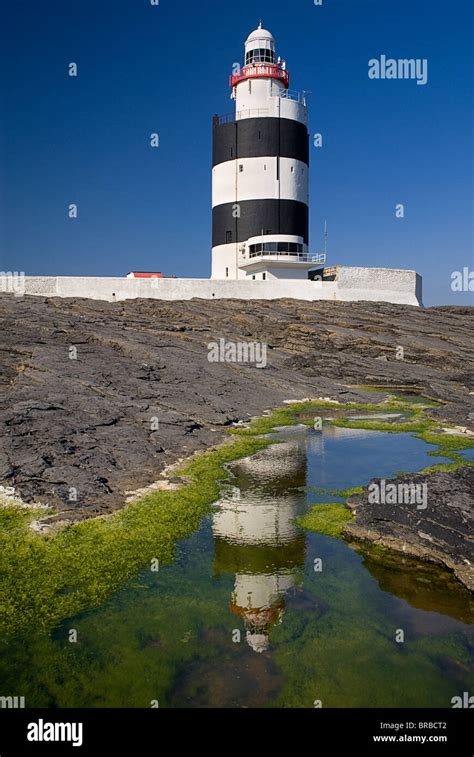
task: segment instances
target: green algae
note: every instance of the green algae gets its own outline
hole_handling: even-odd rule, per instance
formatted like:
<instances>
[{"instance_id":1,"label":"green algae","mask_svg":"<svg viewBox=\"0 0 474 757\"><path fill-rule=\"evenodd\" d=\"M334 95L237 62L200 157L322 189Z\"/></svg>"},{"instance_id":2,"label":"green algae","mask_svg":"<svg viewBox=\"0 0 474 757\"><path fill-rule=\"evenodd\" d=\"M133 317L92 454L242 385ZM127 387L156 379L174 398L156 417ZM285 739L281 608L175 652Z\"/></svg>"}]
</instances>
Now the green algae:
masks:
<instances>
[{"instance_id":1,"label":"green algae","mask_svg":"<svg viewBox=\"0 0 474 757\"><path fill-rule=\"evenodd\" d=\"M377 577L357 568L365 558L355 552L347 558L347 547L340 540L307 533L308 545L298 539L284 548L246 546L244 558L238 545L216 542L214 555L206 557L202 542L186 558L188 579L180 572L179 563L166 578L144 570L136 581L138 571L156 557L162 566L173 559L176 540L196 530L220 492L220 482L228 478L222 465L266 446L271 440L238 438L238 448L228 444L224 456L195 458L193 472L186 468L178 473L190 479L190 485L178 492L159 492L98 523L116 525L111 533L93 529L88 537L75 536L78 552L69 546L68 557L76 561L78 589L72 576L59 587L59 595L70 601L60 619L83 612L55 629L53 637L31 632L31 621L24 646L0 646L0 676L9 689L27 693L28 706L147 707L156 699L161 707L197 705L204 699L205 706L234 705L228 689L240 692L241 678L250 667L252 674L247 681L245 706L312 707L315 700L322 700L323 707L376 706L450 706L450 698L459 692L440 672L446 664L463 672L459 685L463 691L473 679L465 669L468 647L461 634L421 637L408 629L405 644L395 643L395 631L400 625L396 601L388 605L387 594L381 596ZM265 574L270 566L284 568L302 563L306 549L308 558L304 594L312 597L310 609L287 608L283 622L272 628L272 665L278 665L278 692L269 697L273 673L267 655L254 655L243 642L235 645L230 639L240 620L224 612L233 588L232 572L242 570ZM107 549L105 538L113 538L110 573L105 586L95 587L107 601L114 578L120 588L127 579L128 584L106 602L97 597L91 605L80 560L96 559L91 551ZM21 538L32 515L22 511L9 513L9 533ZM323 544L331 552L324 554L324 572L317 574L312 569L313 556L320 556ZM265 421L265 434L275 426L291 425L278 413ZM6 652L4 659L18 655L17 679L12 668L2 669L2 651ZM66 637L71 623L78 630L79 644L70 644ZM300 421L293 405L284 409L283 417ZM381 564L388 559L388 550L372 547ZM103 554L97 561L96 572L108 568ZM131 549L122 566L118 559L120 549ZM33 535L38 541L52 544L60 535L45 538ZM237 659L242 659L237 684L234 673ZM348 496L361 490L357 487L337 493ZM53 580L58 584L55 566L48 562L45 569L53 567ZM44 602L58 601L46 592ZM257 426L242 436L255 436ZM262 702L253 697L263 689ZM88 578L98 578L92 569ZM25 648L30 658L25 665ZM186 490L189 500L181 498Z\"/></svg>"},{"instance_id":2,"label":"green algae","mask_svg":"<svg viewBox=\"0 0 474 757\"><path fill-rule=\"evenodd\" d=\"M6 505L0 508L0 629L3 633L16 632L27 627L47 629L66 617L97 606L134 576L140 568L154 560L165 565L173 560L176 542L195 531L212 503L219 498L220 485L229 475L224 466L233 460L250 455L270 444L268 440L254 438L237 440L198 456L176 473L190 482L177 491L158 491L126 507L112 516L90 520L66 527L53 535L45 537L32 531L28 524L39 514L34 510L26 510L17 505Z\"/></svg>"},{"instance_id":3,"label":"green algae","mask_svg":"<svg viewBox=\"0 0 474 757\"><path fill-rule=\"evenodd\" d=\"M224 612L233 585L232 576L211 582L210 559L195 536L194 545L185 559L189 562L187 575L178 569L167 575L146 576L142 591L135 593L126 588L101 607L62 624L51 637L30 634L24 646L8 647L4 659L0 653L0 676L7 691L19 690L26 695L28 707L148 707L158 699L160 708L196 706L232 706L239 695L238 706L313 707L314 700L321 699L323 707L418 706L447 706L457 692L452 681L445 680L440 670L446 665L461 670L460 691L469 685L469 672L466 668L467 642L458 632L421 638L407 626L405 644L396 644L395 633L402 619L393 611L397 604L387 605L387 593L381 596L376 582L367 571L357 570L360 558L354 553L346 564L347 551L334 540L333 558L322 573L306 572L304 593L313 599L308 609L286 608L284 621L273 626L270 655L254 655L246 645L244 634L241 643L232 643L232 630L239 627L234 616ZM71 626L78 631L78 644L70 644L67 639ZM1 667L8 654L8 668ZM275 682L279 689L269 695ZM246 687L242 695L242 678ZM11 664L17 654L17 665Z\"/></svg>"},{"instance_id":4,"label":"green algae","mask_svg":"<svg viewBox=\"0 0 474 757\"><path fill-rule=\"evenodd\" d=\"M433 422L427 419L417 419L413 421L403 421L395 423L391 422L386 422L378 420L362 420L340 419L335 419L330 422L334 426L345 428L360 429L378 431L390 433L416 432L421 433L429 430L434 427Z\"/></svg>"},{"instance_id":5,"label":"green algae","mask_svg":"<svg viewBox=\"0 0 474 757\"><path fill-rule=\"evenodd\" d=\"M362 486L357 486L351 487L341 490L318 486L308 486L303 489L311 494L337 498L346 500L350 497L354 495L363 493L364 490Z\"/></svg>"},{"instance_id":6,"label":"green algae","mask_svg":"<svg viewBox=\"0 0 474 757\"><path fill-rule=\"evenodd\" d=\"M274 658L283 674L284 686L272 703L273 707L312 708L318 699L324 707L421 707L449 707L451 698L455 693L452 681L446 680L440 671L447 663L454 668L464 665L470 642L455 632L449 632L441 637L430 634L422 639L414 626L403 623L397 599L386 601L390 595L383 593L369 571L359 571L356 566L362 558L356 551L350 560L343 560L346 547L335 539L329 569L323 565L322 573L307 572L304 585L323 611L319 613L310 611L298 618L299 611L287 611L284 624L276 626L273 632ZM463 668L459 686L474 683L472 672ZM396 631L405 627L405 643L396 643ZM446 573L433 567L433 573ZM467 592L462 592L464 602Z\"/></svg>"},{"instance_id":7,"label":"green algae","mask_svg":"<svg viewBox=\"0 0 474 757\"><path fill-rule=\"evenodd\" d=\"M428 443L436 446L441 450L443 454L448 453L456 454L456 451L467 449L474 447L474 438L459 434L443 433L437 433L429 429L419 434L419 438L421 438ZM435 424L435 427L439 427L439 424Z\"/></svg>"},{"instance_id":8,"label":"green algae","mask_svg":"<svg viewBox=\"0 0 474 757\"><path fill-rule=\"evenodd\" d=\"M333 496L343 498L347 500L350 497L357 494L362 494L364 490L363 487L358 486L354 487L350 487L343 490L331 492Z\"/></svg>"},{"instance_id":9,"label":"green algae","mask_svg":"<svg viewBox=\"0 0 474 757\"><path fill-rule=\"evenodd\" d=\"M336 426L377 430L393 433L410 431L437 448L431 454L444 454L453 463L439 463L424 470L452 470L461 465L474 465L460 456L456 451L474 446L474 440L455 435L435 433L440 424L425 416L425 410L434 404L417 404L392 398L381 403L337 403L321 400L293 403L266 416L254 419L244 428L235 426L230 432L234 438L233 442L196 457L177 473L190 481L178 491L158 491L111 516L83 522L63 529L57 534L45 537L34 533L29 526L31 521L46 513L11 505L0 507L0 631L14 631L32 625L48 629L64 618L97 606L134 576L150 560L155 559L164 564L172 561L176 542L196 530L211 504L219 497L220 483L229 476L224 466L233 460L250 455L272 443L270 439L258 438L279 426L289 426L298 422L313 425L314 421L299 417L304 413L321 410L411 411L415 417L413 421L393 423L365 420L336 419L329 422ZM306 516L323 533L339 536L342 519L350 512L342 504L325 506L338 509L326 512L326 527L323 522L323 511ZM345 498L361 491L360 487L340 492L332 492L332 496Z\"/></svg>"},{"instance_id":10,"label":"green algae","mask_svg":"<svg viewBox=\"0 0 474 757\"><path fill-rule=\"evenodd\" d=\"M314 621L310 619L298 637L294 637L285 644L279 642L279 627L274 634L275 658L283 674L284 686L272 705L276 707L311 708L317 700L324 707L419 707L421 701L425 707L448 707L455 690L452 682L440 678L439 669L443 658L447 653L453 665L463 664L468 652L467 643L454 635L442 645L433 645L428 638L424 644L409 640L400 644L395 642L396 625L391 626L381 618L371 618L369 624L363 612L352 616L331 614ZM361 607L365 606L364 597L358 596ZM289 617L286 622L289 629Z\"/></svg>"},{"instance_id":11,"label":"green algae","mask_svg":"<svg viewBox=\"0 0 474 757\"><path fill-rule=\"evenodd\" d=\"M426 410L430 407L418 404L416 406L409 402L400 400L389 399L378 405L370 405L365 408L371 412L382 411L392 411L401 413L405 413L409 412L410 420L398 421L394 423L375 418L373 419L362 419L338 418L331 421L332 425L344 428L349 428L371 430L392 433L414 432L422 433L438 426L432 419L426 416ZM348 410L352 407L348 405Z\"/></svg>"},{"instance_id":12,"label":"green algae","mask_svg":"<svg viewBox=\"0 0 474 757\"><path fill-rule=\"evenodd\" d=\"M379 393L388 394L390 397L403 402L418 405L422 405L428 408L435 408L442 407L445 403L422 394L422 390L407 386L402 387L400 386L396 387L389 385L359 385L357 388L364 391L375 393Z\"/></svg>"},{"instance_id":13,"label":"green algae","mask_svg":"<svg viewBox=\"0 0 474 757\"><path fill-rule=\"evenodd\" d=\"M463 459L458 461L450 463L438 463L431 466L426 467L420 471L420 474L424 474L440 472L454 472L459 469L465 467L474 466L474 461L467 461Z\"/></svg>"},{"instance_id":14,"label":"green algae","mask_svg":"<svg viewBox=\"0 0 474 757\"><path fill-rule=\"evenodd\" d=\"M422 471L424 473L440 470L454 470L462 465L472 465L473 461L467 461L457 452L474 447L474 438L456 433L448 433L454 429L447 427L447 433L439 431L441 423L426 415L426 410L439 404L424 405L419 404L411 408L412 420L391 423L375 419L356 420L349 418L339 418L328 421L334 426L344 428L360 429L378 431L388 433L411 433L436 448L429 453L432 456L443 456L451 459L453 463L439 463ZM406 410L410 403L404 402L388 403L390 404L372 405L367 408L373 411L388 407L401 411ZM352 409L353 405L345 405L346 410Z\"/></svg>"},{"instance_id":15,"label":"green algae","mask_svg":"<svg viewBox=\"0 0 474 757\"><path fill-rule=\"evenodd\" d=\"M435 446L437 448L429 453L430 456L442 456L451 460L451 463L437 463L423 469L420 473L425 474L439 472L453 472L462 467L470 467L474 466L474 461L470 461L463 458L458 452L462 450L474 448L474 438L460 435L461 434L436 433L436 431L428 430L416 435L421 439L427 443ZM439 424L435 427L439 428Z\"/></svg>"},{"instance_id":16,"label":"green algae","mask_svg":"<svg viewBox=\"0 0 474 757\"><path fill-rule=\"evenodd\" d=\"M292 426L297 420L297 412L292 405L287 407L278 408L267 415L252 419L245 427L235 427L229 430L232 435L247 436L253 436L267 434L271 433L274 428L280 426Z\"/></svg>"},{"instance_id":17,"label":"green algae","mask_svg":"<svg viewBox=\"0 0 474 757\"><path fill-rule=\"evenodd\" d=\"M0 655L0 679L5 690L20 690L26 697L27 707L62 707L110 708L131 707L150 708L153 701L158 701L160 707L170 706L170 696L178 668L201 661L209 663L217 648L222 655L228 650L231 633L223 620L222 610L229 588L224 586L220 589L205 587L197 570L200 591L191 595L178 579L172 593L163 589L158 579L137 592L121 590L116 602L106 603L96 610L74 618L73 627L77 632L77 644L68 642L69 623L60 625L51 636L37 631L16 639L16 644L4 646L5 656ZM213 643L203 643L206 625L213 627ZM16 653L18 657L17 665L13 658ZM25 650L28 656L25 663Z\"/></svg>"},{"instance_id":18,"label":"green algae","mask_svg":"<svg viewBox=\"0 0 474 757\"><path fill-rule=\"evenodd\" d=\"M326 504L315 504L305 516L297 519L297 523L304 528L329 536L339 538L345 526L353 517L351 511L344 505L340 503L330 503Z\"/></svg>"},{"instance_id":19,"label":"green algae","mask_svg":"<svg viewBox=\"0 0 474 757\"><path fill-rule=\"evenodd\" d=\"M324 400L311 400L304 402L294 402L284 407L278 408L264 416L253 419L244 426L236 426L229 430L231 434L243 436L252 436L272 433L275 428L293 425L297 423L312 427L314 423L314 418L305 418L304 415L312 411L316 412L330 410L341 412L361 411L372 412L409 412L414 415L421 414L424 408L414 408L408 403L399 401L387 400L379 404L354 402L355 403L341 403ZM369 420L368 421L346 421L354 424L353 428L366 428L365 423L377 423ZM386 423L381 425L387 426L390 431L401 430L401 424ZM327 422L342 426L346 424L345 419L338 419ZM410 426L410 430L419 426L421 422L417 421ZM420 426L421 431L425 426Z\"/></svg>"}]
</instances>

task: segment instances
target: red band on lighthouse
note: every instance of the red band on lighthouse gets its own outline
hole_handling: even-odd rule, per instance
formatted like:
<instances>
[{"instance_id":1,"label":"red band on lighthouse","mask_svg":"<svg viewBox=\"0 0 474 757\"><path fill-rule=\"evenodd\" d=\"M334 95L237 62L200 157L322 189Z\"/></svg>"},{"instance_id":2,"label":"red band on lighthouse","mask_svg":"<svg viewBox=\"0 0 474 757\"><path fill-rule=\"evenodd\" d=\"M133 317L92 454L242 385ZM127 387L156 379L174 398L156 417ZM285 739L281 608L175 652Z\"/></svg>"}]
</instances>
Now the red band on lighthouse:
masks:
<instances>
[{"instance_id":1,"label":"red band on lighthouse","mask_svg":"<svg viewBox=\"0 0 474 757\"><path fill-rule=\"evenodd\" d=\"M252 66L248 66L242 69L236 74L230 77L230 85L233 87L243 80L256 78L273 78L282 82L287 89L289 85L289 72L276 65L254 65Z\"/></svg>"}]
</instances>

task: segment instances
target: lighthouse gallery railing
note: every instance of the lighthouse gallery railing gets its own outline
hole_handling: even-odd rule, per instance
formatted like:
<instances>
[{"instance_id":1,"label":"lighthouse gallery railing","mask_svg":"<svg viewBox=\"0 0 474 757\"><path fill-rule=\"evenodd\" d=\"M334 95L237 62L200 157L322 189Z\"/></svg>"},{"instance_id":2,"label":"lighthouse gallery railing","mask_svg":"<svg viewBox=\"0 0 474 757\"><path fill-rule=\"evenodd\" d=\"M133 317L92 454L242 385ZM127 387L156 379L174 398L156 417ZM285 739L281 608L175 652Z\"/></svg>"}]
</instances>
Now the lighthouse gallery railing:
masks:
<instances>
[{"instance_id":1,"label":"lighthouse gallery railing","mask_svg":"<svg viewBox=\"0 0 474 757\"><path fill-rule=\"evenodd\" d=\"M215 115L213 121L215 127L247 118L255 118L267 116L271 110L267 109L246 109L226 114L221 116ZM277 96L269 99L279 99L290 100L305 105L305 95L299 92L291 90L284 90Z\"/></svg>"},{"instance_id":2,"label":"lighthouse gallery railing","mask_svg":"<svg viewBox=\"0 0 474 757\"><path fill-rule=\"evenodd\" d=\"M246 255L241 255L240 260L259 258L263 257L277 259L281 258L290 259L293 261L299 262L319 264L326 264L327 255L324 253L314 253L316 254L306 253L280 252L263 251L265 252L252 252Z\"/></svg>"}]
</instances>

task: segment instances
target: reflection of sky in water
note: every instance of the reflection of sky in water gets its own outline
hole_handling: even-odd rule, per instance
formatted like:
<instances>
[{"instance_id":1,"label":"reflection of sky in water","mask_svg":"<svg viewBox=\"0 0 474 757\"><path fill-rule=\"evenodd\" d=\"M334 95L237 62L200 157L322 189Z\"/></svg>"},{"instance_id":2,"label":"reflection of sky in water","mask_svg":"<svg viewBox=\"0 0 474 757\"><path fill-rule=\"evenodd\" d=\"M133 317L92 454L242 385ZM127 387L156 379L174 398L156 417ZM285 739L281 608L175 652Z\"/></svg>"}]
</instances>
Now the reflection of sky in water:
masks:
<instances>
[{"instance_id":1,"label":"reflection of sky in water","mask_svg":"<svg viewBox=\"0 0 474 757\"><path fill-rule=\"evenodd\" d=\"M247 642L255 652L264 652L269 648L271 627L283 620L286 593L296 585L296 577L305 557L304 546L300 553L301 563L289 570L287 565L274 565L272 571L251 571L245 568L245 553L248 546L264 545L278 548L281 557L286 545L296 541L301 533L294 520L307 511L307 502L301 491L306 486L312 486L343 489L354 484L355 479L362 484L373 475L375 460L381 477L393 475L402 465L416 471L434 461L428 457L429 447L407 434L394 435L378 432L325 426L322 433L300 426L280 429L275 437L283 441L231 467L235 478L225 492L213 517L213 534L217 541L240 546L241 568L236 571L230 609L242 618L246 631ZM220 554L226 547L221 545Z\"/></svg>"},{"instance_id":2,"label":"reflection of sky in water","mask_svg":"<svg viewBox=\"0 0 474 757\"><path fill-rule=\"evenodd\" d=\"M359 485L364 485L372 478L389 478L399 471L415 472L444 459L427 455L429 451L436 448L406 433L392 434L375 431L327 427L323 434L314 432L308 438L308 464L307 485L339 490Z\"/></svg>"},{"instance_id":3,"label":"reflection of sky in water","mask_svg":"<svg viewBox=\"0 0 474 757\"><path fill-rule=\"evenodd\" d=\"M468 448L470 449L465 449L457 452L462 458L468 461L474 461L474 448Z\"/></svg>"},{"instance_id":4,"label":"reflection of sky in water","mask_svg":"<svg viewBox=\"0 0 474 757\"><path fill-rule=\"evenodd\" d=\"M224 488L221 499L197 532L177 545L174 562L154 574L146 567L139 576L100 607L66 621L49 637L8 639L8 654L0 654L0 678L4 690L24 693L29 706L96 707L148 707L151 700L159 699L160 707L312 707L315 698L322 698L324 707L449 707L451 697L474 688L474 674L471 651L474 639L468 624L473 618L468 595L447 572L402 558L356 552L342 541L300 529L293 521L315 502L335 499L311 493L311 487L335 489L364 485L372 478L392 477L397 470L418 470L438 460L428 455L431 447L412 436L325 427L322 433L295 426L277 434L282 442L232 466L234 477ZM395 629L405 629L406 644L395 644ZM67 642L69 628L78 629L79 644ZM314 559L322 559L323 572L314 572Z\"/></svg>"}]
</instances>

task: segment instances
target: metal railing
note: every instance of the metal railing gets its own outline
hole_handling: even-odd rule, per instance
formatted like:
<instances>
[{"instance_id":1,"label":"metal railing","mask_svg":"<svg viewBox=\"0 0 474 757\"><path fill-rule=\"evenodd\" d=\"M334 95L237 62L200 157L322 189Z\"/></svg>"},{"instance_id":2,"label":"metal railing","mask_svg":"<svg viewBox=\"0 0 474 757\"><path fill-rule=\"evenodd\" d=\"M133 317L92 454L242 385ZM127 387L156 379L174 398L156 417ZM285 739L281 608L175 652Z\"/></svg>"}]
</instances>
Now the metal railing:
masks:
<instances>
[{"instance_id":1,"label":"metal railing","mask_svg":"<svg viewBox=\"0 0 474 757\"><path fill-rule=\"evenodd\" d=\"M221 116L215 115L213 118L213 123L214 127L223 125L227 123L231 123L236 120L236 113L229 113Z\"/></svg>"},{"instance_id":2,"label":"metal railing","mask_svg":"<svg viewBox=\"0 0 474 757\"><path fill-rule=\"evenodd\" d=\"M222 116L214 116L213 121L214 127L220 126L224 124L230 123L247 118L257 118L263 116L267 116L270 110L266 109L249 109L247 110L242 110L237 112L226 114Z\"/></svg>"},{"instance_id":3,"label":"metal railing","mask_svg":"<svg viewBox=\"0 0 474 757\"><path fill-rule=\"evenodd\" d=\"M225 124L230 123L247 118L255 118L263 116L268 116L270 110L268 109L246 109L236 112L225 114L221 116L215 115L213 119L214 128ZM273 100L280 99L289 100L304 105L306 104L304 93L292 90L283 90L279 94L272 97ZM276 111L274 116L277 116Z\"/></svg>"},{"instance_id":4,"label":"metal railing","mask_svg":"<svg viewBox=\"0 0 474 757\"><path fill-rule=\"evenodd\" d=\"M324 253L317 253L313 254L309 253L283 252L271 252L268 251L264 252L253 252L246 255L241 255L240 260L251 260L257 258L265 258L278 259L282 258L289 259L293 262L299 262L319 264L325 264L328 256Z\"/></svg>"},{"instance_id":5,"label":"metal railing","mask_svg":"<svg viewBox=\"0 0 474 757\"><path fill-rule=\"evenodd\" d=\"M306 103L305 95L299 91L291 90L283 90L276 96L281 99L285 99L297 102L301 104L305 105Z\"/></svg>"}]
</instances>

